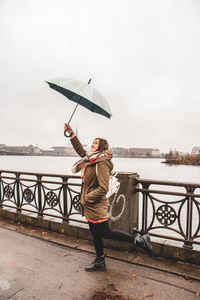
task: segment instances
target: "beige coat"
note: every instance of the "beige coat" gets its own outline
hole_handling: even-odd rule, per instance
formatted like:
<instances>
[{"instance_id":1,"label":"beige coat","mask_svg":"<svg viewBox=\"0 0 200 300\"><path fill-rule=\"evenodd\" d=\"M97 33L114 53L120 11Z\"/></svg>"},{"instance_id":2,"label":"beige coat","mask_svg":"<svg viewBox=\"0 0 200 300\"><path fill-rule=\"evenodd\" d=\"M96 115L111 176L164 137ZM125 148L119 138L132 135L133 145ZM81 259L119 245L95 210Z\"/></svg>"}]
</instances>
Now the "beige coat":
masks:
<instances>
[{"instance_id":1,"label":"beige coat","mask_svg":"<svg viewBox=\"0 0 200 300\"><path fill-rule=\"evenodd\" d=\"M88 162L84 171L83 176L82 184L81 203L83 205L85 217L92 220L107 219L109 218L108 207L108 200L106 197L109 187L109 175L113 168L113 164L111 160L112 156L111 154L104 157L99 158L93 162ZM79 156L84 157L86 156L86 151L81 144L76 136L70 140L75 150ZM97 163L98 175L98 179L96 172L96 165Z\"/></svg>"}]
</instances>

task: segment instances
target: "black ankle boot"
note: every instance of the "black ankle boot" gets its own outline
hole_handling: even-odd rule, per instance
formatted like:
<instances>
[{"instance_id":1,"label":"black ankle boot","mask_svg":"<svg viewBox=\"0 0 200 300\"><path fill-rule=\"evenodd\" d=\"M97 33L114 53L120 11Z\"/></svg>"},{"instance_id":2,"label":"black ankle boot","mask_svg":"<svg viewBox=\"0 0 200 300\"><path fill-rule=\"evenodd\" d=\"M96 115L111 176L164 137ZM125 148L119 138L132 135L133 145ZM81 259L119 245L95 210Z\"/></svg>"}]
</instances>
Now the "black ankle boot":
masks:
<instances>
[{"instance_id":1,"label":"black ankle boot","mask_svg":"<svg viewBox=\"0 0 200 300\"><path fill-rule=\"evenodd\" d=\"M106 270L106 266L105 262L104 255L100 257L96 257L96 258L91 264L86 266L85 269L85 271L91 272L94 271L104 271Z\"/></svg>"},{"instance_id":2,"label":"black ankle boot","mask_svg":"<svg viewBox=\"0 0 200 300\"><path fill-rule=\"evenodd\" d=\"M134 240L133 242L135 246L140 247L147 251L150 257L151 256L153 255L152 248L152 247L149 234L141 235L137 234L135 235L134 236Z\"/></svg>"}]
</instances>

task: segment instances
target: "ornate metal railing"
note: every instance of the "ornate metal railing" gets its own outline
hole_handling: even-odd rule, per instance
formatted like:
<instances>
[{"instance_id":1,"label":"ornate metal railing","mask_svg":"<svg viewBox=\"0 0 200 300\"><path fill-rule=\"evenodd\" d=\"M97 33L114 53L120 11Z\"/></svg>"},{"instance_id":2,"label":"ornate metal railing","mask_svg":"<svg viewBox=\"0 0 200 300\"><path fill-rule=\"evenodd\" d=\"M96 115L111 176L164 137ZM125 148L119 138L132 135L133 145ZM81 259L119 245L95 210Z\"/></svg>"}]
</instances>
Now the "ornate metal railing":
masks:
<instances>
[{"instance_id":1,"label":"ornate metal railing","mask_svg":"<svg viewBox=\"0 0 200 300\"><path fill-rule=\"evenodd\" d=\"M152 236L183 242L183 246L187 248L192 248L194 244L200 245L200 184L185 183L153 180L136 179L134 183L139 184L139 188L135 188L135 192L142 193L141 202L141 212L139 215L141 218L140 226L143 233L149 232Z\"/></svg>"},{"instance_id":2,"label":"ornate metal railing","mask_svg":"<svg viewBox=\"0 0 200 300\"><path fill-rule=\"evenodd\" d=\"M59 218L65 221L73 221L87 223L83 220L81 220L81 207L80 203L81 181L81 177L79 176L56 175L48 174L35 173L12 171L8 171L0 170L0 207L2 208L13 209L18 212L24 212L37 215L41 217L46 216ZM76 215L79 215L78 219Z\"/></svg>"},{"instance_id":3,"label":"ornate metal railing","mask_svg":"<svg viewBox=\"0 0 200 300\"><path fill-rule=\"evenodd\" d=\"M11 209L18 212L25 212L29 214L35 214L40 217L45 217L45 216L62 219L64 221L73 221L88 224L82 215L82 209L80 199L82 180L80 176L62 175L35 173L14 171L0 170L0 208ZM125 196L119 193L119 188L112 198L111 204L109 208L110 215L110 219L115 222L123 215L125 204ZM119 211L115 212L115 203L123 203L122 207Z\"/></svg>"},{"instance_id":4,"label":"ornate metal railing","mask_svg":"<svg viewBox=\"0 0 200 300\"><path fill-rule=\"evenodd\" d=\"M200 184L174 182L149 180L135 178L135 183L134 192L140 194L139 201L139 217L140 223L139 228L142 233L150 232L151 236L183 242L184 247L192 248L193 244L200 245ZM18 212L22 212L40 217L46 217L58 218L65 222L72 221L86 223L81 213L80 197L81 187L81 177L77 176L59 175L0 170L0 208L10 209ZM115 221L123 217L123 210L113 216L113 209L116 203L120 201L126 201L124 195L116 193L110 207L111 220Z\"/></svg>"}]
</instances>

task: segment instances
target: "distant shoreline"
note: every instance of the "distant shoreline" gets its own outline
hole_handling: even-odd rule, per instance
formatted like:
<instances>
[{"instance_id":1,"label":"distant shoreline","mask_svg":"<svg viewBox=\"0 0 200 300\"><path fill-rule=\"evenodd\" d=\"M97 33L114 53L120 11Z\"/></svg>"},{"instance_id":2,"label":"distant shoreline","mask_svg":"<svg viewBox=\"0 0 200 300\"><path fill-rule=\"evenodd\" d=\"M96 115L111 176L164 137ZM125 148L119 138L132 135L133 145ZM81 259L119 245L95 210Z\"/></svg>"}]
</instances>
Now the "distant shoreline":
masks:
<instances>
[{"instance_id":1,"label":"distant shoreline","mask_svg":"<svg viewBox=\"0 0 200 300\"><path fill-rule=\"evenodd\" d=\"M164 161L161 163L165 163L171 165L187 165L196 166L200 166L200 162L196 162L187 160L182 159L184 160L176 159L168 159Z\"/></svg>"},{"instance_id":2,"label":"distant shoreline","mask_svg":"<svg viewBox=\"0 0 200 300\"><path fill-rule=\"evenodd\" d=\"M0 156L45 156L60 157L76 157L76 155L66 155L50 154L44 154L28 153L23 153L15 152L17 153L13 152L7 153L3 152L5 153L0 153Z\"/></svg>"},{"instance_id":3,"label":"distant shoreline","mask_svg":"<svg viewBox=\"0 0 200 300\"><path fill-rule=\"evenodd\" d=\"M34 153L12 152L8 152L2 151L1 153L0 151L0 156L43 156L60 157L76 157L79 155L68 155L48 154ZM129 156L113 155L113 158L136 158L153 159L161 159L164 157L144 157L138 156L132 157L134 156Z\"/></svg>"}]
</instances>

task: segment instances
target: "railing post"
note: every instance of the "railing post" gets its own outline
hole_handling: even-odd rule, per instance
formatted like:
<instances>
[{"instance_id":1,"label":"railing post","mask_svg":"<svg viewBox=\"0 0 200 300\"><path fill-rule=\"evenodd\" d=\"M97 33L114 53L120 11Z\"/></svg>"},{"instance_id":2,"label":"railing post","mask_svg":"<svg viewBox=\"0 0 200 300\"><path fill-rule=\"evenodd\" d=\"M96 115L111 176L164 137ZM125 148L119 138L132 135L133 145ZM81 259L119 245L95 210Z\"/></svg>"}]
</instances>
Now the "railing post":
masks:
<instances>
[{"instance_id":1,"label":"railing post","mask_svg":"<svg viewBox=\"0 0 200 300\"><path fill-rule=\"evenodd\" d=\"M0 208L2 208L2 186L1 173L3 172L0 172Z\"/></svg>"},{"instance_id":2,"label":"railing post","mask_svg":"<svg viewBox=\"0 0 200 300\"><path fill-rule=\"evenodd\" d=\"M148 196L148 192L142 192L143 196L142 207L142 226L141 233L143 234L147 232L147 227L148 211L148 200L147 202ZM145 184L141 186L145 189L148 189L149 188L149 184Z\"/></svg>"},{"instance_id":3,"label":"railing post","mask_svg":"<svg viewBox=\"0 0 200 300\"><path fill-rule=\"evenodd\" d=\"M17 207L17 212L21 212L20 201L20 188L19 190L20 186L20 175L19 173L15 173L16 177L16 193Z\"/></svg>"},{"instance_id":4,"label":"railing post","mask_svg":"<svg viewBox=\"0 0 200 300\"><path fill-rule=\"evenodd\" d=\"M187 198L187 209L186 226L186 239L185 239L183 247L185 248L192 249L193 247L191 238L192 236L192 221L193 203L193 197L189 196ZM187 194L188 193L192 193L194 192L194 188L186 187Z\"/></svg>"},{"instance_id":5,"label":"railing post","mask_svg":"<svg viewBox=\"0 0 200 300\"><path fill-rule=\"evenodd\" d=\"M138 229L138 225L139 193L134 192L137 185L135 183L135 179L138 178L138 174L129 172L118 172L117 177L120 183L120 188L117 195L111 197L110 202L110 224L113 229L119 229L125 231L129 233L133 233L133 229Z\"/></svg>"},{"instance_id":6,"label":"railing post","mask_svg":"<svg viewBox=\"0 0 200 300\"><path fill-rule=\"evenodd\" d=\"M67 186L66 181L67 183L68 179L67 177L62 177L63 183L63 220L64 222L68 222L68 220L66 218L68 214L68 210L67 195Z\"/></svg>"},{"instance_id":7,"label":"railing post","mask_svg":"<svg viewBox=\"0 0 200 300\"><path fill-rule=\"evenodd\" d=\"M41 180L42 176L41 175L37 175L38 184L37 182L38 190L38 215L39 217L43 217L42 208L42 200L41 185ZM44 201L46 201L45 199Z\"/></svg>"},{"instance_id":8,"label":"railing post","mask_svg":"<svg viewBox=\"0 0 200 300\"><path fill-rule=\"evenodd\" d=\"M144 233L146 228L146 212L145 214L146 209L144 208L146 208L147 196L146 192L142 192L143 197L141 198L143 198L142 201L142 225L141 232Z\"/></svg>"}]
</instances>

